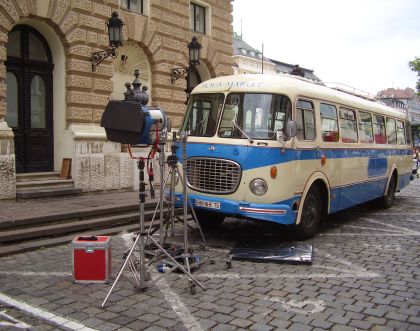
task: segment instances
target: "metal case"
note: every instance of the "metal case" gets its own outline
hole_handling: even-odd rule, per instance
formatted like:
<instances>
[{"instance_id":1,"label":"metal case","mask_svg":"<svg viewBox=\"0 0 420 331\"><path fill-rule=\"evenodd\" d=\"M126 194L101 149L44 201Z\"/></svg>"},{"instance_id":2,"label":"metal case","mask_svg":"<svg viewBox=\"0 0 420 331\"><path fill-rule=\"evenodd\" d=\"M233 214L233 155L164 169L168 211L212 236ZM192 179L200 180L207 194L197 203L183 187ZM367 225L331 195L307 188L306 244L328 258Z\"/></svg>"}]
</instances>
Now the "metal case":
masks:
<instances>
[{"instance_id":1,"label":"metal case","mask_svg":"<svg viewBox=\"0 0 420 331\"><path fill-rule=\"evenodd\" d=\"M73 262L73 279L75 283L108 283L110 279L112 270L111 259L112 248L111 247L111 238L108 236L78 236L71 242Z\"/></svg>"}]
</instances>

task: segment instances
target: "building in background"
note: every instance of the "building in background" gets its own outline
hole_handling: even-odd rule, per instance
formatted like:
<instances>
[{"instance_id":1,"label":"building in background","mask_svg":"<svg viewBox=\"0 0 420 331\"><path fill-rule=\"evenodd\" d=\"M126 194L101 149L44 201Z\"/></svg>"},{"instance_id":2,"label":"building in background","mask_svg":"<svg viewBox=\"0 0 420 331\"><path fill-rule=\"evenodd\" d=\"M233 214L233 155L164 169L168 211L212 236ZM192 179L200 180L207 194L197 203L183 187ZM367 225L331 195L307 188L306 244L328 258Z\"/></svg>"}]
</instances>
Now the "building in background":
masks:
<instances>
[{"instance_id":1,"label":"building in background","mask_svg":"<svg viewBox=\"0 0 420 331\"><path fill-rule=\"evenodd\" d=\"M377 96L378 96L379 100L390 106L394 108L400 109L404 114L408 115L410 121L411 127L412 139L414 146L420 146L420 98L416 94L414 90L410 88L403 89L387 88L387 89L380 91Z\"/></svg>"},{"instance_id":2,"label":"building in background","mask_svg":"<svg viewBox=\"0 0 420 331\"><path fill-rule=\"evenodd\" d=\"M262 51L254 48L244 41L241 35L234 33L233 44L234 74L259 74L261 73L274 75L279 74L290 74L292 73L303 77L312 80L317 83L322 83L322 81L315 75L313 70L308 69L295 65L290 64L273 59L269 59L263 55Z\"/></svg>"},{"instance_id":3,"label":"building in background","mask_svg":"<svg viewBox=\"0 0 420 331\"><path fill-rule=\"evenodd\" d=\"M119 144L107 141L104 131L99 125L102 113L109 99L123 99L124 82L132 82L134 69L139 68L141 82L149 88L150 104L161 106L172 119L174 126L178 126L185 110L186 92L186 80L180 78L172 85L170 75L172 68L188 66L188 52L187 45L195 35L202 46L200 63L192 74L197 83L209 78L232 73L232 6L230 0L173 0L169 1L151 0L27 0L13 1L7 0L0 3L0 199L14 199L16 195L16 173L32 173L60 171L63 158L72 159L71 171L75 187L87 192L130 189L133 185L133 163ZM124 46L119 48L116 59L107 58L92 73L90 58L92 53L107 48L108 42L106 23L115 10L123 21Z\"/></svg>"},{"instance_id":4,"label":"building in background","mask_svg":"<svg viewBox=\"0 0 420 331\"><path fill-rule=\"evenodd\" d=\"M267 58L263 56L262 52L252 47L244 41L240 35L234 34L233 39L233 50L234 72L236 74L250 74L248 73L257 74L276 74L275 64Z\"/></svg>"}]
</instances>

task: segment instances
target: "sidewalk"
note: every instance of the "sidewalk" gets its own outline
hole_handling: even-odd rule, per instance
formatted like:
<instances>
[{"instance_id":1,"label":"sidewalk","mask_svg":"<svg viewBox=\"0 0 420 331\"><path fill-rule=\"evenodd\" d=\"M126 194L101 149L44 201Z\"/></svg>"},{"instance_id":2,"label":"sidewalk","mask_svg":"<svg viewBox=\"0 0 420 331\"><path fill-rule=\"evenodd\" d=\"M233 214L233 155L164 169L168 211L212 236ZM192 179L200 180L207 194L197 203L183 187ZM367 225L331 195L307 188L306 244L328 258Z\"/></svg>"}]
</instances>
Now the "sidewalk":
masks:
<instances>
[{"instance_id":1,"label":"sidewalk","mask_svg":"<svg viewBox=\"0 0 420 331\"><path fill-rule=\"evenodd\" d=\"M49 199L44 199L19 202L0 202L0 228L2 222L8 222L23 219L33 219L47 216L57 214L80 212L103 207L109 207L134 204L138 202L138 192L134 191L130 192L117 192L97 194L84 194L79 196Z\"/></svg>"}]
</instances>

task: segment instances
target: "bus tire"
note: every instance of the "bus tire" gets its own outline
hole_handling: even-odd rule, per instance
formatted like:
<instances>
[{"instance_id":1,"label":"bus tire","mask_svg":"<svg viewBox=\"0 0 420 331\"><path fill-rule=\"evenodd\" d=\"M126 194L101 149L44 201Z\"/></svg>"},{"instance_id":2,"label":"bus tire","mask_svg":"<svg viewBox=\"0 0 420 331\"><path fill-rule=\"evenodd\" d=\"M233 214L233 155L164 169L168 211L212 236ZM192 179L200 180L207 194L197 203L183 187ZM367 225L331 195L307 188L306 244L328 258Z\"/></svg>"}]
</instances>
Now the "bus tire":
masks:
<instances>
[{"instance_id":1,"label":"bus tire","mask_svg":"<svg viewBox=\"0 0 420 331\"><path fill-rule=\"evenodd\" d=\"M396 176L393 175L390 180L386 194L381 198L380 199L379 203L381 208L385 209L389 209L393 204L395 200L396 182Z\"/></svg>"},{"instance_id":2,"label":"bus tire","mask_svg":"<svg viewBox=\"0 0 420 331\"><path fill-rule=\"evenodd\" d=\"M319 226L321 220L322 210L321 197L321 193L317 186L311 187L306 196L303 204L301 217L300 218L300 223L295 226L295 234L298 239L301 240L312 238L315 234Z\"/></svg>"},{"instance_id":3,"label":"bus tire","mask_svg":"<svg viewBox=\"0 0 420 331\"><path fill-rule=\"evenodd\" d=\"M215 229L219 227L223 222L225 217L223 214L218 213L205 210L198 209L194 209L194 211L197 217L197 220L200 226L201 227L205 229Z\"/></svg>"}]
</instances>

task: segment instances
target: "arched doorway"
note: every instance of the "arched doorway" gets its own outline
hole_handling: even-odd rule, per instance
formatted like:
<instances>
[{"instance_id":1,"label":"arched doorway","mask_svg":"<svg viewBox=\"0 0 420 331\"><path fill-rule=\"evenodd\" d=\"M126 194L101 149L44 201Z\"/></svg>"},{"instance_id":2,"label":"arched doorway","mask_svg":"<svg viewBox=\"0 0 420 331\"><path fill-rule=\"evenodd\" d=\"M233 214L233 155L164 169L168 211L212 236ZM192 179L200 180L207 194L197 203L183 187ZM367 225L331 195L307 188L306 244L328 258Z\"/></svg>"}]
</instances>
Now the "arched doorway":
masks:
<instances>
[{"instance_id":1,"label":"arched doorway","mask_svg":"<svg viewBox=\"0 0 420 331\"><path fill-rule=\"evenodd\" d=\"M8 35L6 68L7 72L7 111L5 119L9 126L13 129L14 135L16 166L16 173L31 172L44 172L53 170L54 155L53 136L53 63L50 49L44 37L35 29L26 25L16 25Z\"/></svg>"}]
</instances>

